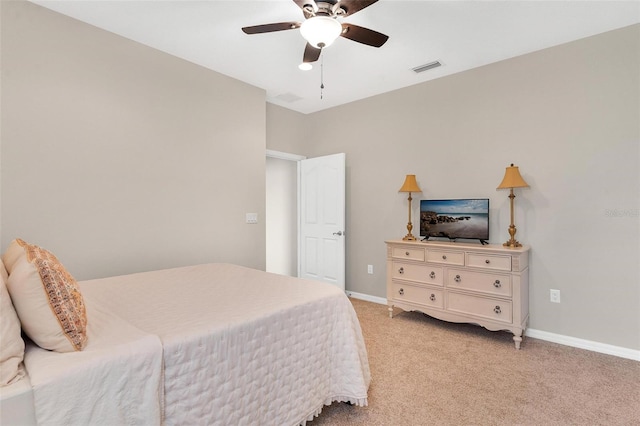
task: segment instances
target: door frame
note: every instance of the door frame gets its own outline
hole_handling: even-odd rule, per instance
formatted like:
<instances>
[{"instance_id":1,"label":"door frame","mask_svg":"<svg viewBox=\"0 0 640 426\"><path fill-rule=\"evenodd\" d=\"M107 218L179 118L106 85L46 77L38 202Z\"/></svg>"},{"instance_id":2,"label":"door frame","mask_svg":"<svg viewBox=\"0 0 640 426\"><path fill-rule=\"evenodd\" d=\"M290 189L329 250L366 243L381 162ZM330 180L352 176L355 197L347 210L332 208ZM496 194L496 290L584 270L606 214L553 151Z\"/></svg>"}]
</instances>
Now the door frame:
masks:
<instances>
[{"instance_id":1,"label":"door frame","mask_svg":"<svg viewBox=\"0 0 640 426\"><path fill-rule=\"evenodd\" d=\"M305 156L267 149L265 154L266 158L272 158L296 162L296 173L295 177L296 181L296 216L295 227L296 243L295 251L297 256L295 272L296 276L300 277L302 265L301 252L302 252L301 241L302 236L301 227L302 197L301 193L302 189L301 179L302 169L301 165L303 160L309 159ZM346 226L346 216L341 219L345 221L342 225L341 231L343 248L342 259L343 264L342 269L341 281L341 286L346 292L346 258L346 249L344 239L344 234ZM336 154L330 154L327 156L338 155ZM342 203L347 203L345 198ZM319 158L325 156L320 156L312 158ZM338 153L344 156L344 153ZM343 173L347 172L343 169ZM346 191L346 187L342 190ZM342 179L345 179L344 174Z\"/></svg>"},{"instance_id":2,"label":"door frame","mask_svg":"<svg viewBox=\"0 0 640 426\"><path fill-rule=\"evenodd\" d=\"M296 161L297 162L308 158L305 156L278 151L266 149L266 157L274 158L292 161Z\"/></svg>"},{"instance_id":3,"label":"door frame","mask_svg":"<svg viewBox=\"0 0 640 426\"><path fill-rule=\"evenodd\" d=\"M299 222L300 210L300 161L308 158L305 156L267 149L266 152L266 157L271 158L295 162L296 164L296 172L295 176L296 182L296 193L294 194L296 198L296 212L297 216L295 222L291 224L295 228L296 242L296 246L291 249L295 250L297 259L296 258L295 272L296 276L299 276L300 270L300 226Z\"/></svg>"}]
</instances>

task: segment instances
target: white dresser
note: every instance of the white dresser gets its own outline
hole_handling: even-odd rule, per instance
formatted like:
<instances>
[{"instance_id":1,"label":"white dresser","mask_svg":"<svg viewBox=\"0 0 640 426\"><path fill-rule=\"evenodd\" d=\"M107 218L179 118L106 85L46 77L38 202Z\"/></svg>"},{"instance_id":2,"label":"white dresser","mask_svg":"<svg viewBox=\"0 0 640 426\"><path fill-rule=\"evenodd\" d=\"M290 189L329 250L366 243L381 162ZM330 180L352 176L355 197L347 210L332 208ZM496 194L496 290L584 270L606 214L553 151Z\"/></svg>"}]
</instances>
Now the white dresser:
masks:
<instances>
[{"instance_id":1,"label":"white dresser","mask_svg":"<svg viewBox=\"0 0 640 426\"><path fill-rule=\"evenodd\" d=\"M419 311L442 320L453 322L476 323L492 331L504 330L512 332L516 349L519 349L529 316L529 292L528 277L529 247L507 248L500 245L485 245L468 243L432 242L394 240L387 242L387 301L389 308L389 317L393 316L393 307L409 311Z\"/></svg>"}]
</instances>

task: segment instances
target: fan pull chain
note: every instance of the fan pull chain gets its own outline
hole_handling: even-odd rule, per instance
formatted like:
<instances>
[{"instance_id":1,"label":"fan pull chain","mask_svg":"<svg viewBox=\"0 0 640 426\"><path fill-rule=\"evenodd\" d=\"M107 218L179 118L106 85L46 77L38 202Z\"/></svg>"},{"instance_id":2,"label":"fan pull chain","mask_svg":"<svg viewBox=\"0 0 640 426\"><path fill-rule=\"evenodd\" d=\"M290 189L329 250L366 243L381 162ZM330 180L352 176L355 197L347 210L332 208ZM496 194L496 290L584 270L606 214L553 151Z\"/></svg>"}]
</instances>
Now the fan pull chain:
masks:
<instances>
[{"instance_id":1,"label":"fan pull chain","mask_svg":"<svg viewBox=\"0 0 640 426\"><path fill-rule=\"evenodd\" d=\"M322 50L321 53L321 76L320 95L320 99L323 99L323 91L324 87L323 78L323 70L324 56Z\"/></svg>"}]
</instances>

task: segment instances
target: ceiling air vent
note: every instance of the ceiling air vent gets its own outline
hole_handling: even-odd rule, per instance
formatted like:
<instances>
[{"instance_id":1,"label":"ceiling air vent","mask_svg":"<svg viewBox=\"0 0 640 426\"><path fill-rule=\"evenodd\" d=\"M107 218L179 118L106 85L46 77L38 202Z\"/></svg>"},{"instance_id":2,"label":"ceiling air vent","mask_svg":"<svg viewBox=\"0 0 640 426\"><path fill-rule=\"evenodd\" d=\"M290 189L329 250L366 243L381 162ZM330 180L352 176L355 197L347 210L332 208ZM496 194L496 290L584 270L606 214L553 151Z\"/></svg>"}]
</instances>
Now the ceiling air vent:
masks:
<instances>
[{"instance_id":1,"label":"ceiling air vent","mask_svg":"<svg viewBox=\"0 0 640 426\"><path fill-rule=\"evenodd\" d=\"M415 73L419 73L435 68L439 67L442 65L439 61L435 61L433 62L418 66L412 69Z\"/></svg>"},{"instance_id":2,"label":"ceiling air vent","mask_svg":"<svg viewBox=\"0 0 640 426\"><path fill-rule=\"evenodd\" d=\"M292 93L284 93L277 96L276 97L276 98L285 102L292 103L304 99Z\"/></svg>"}]
</instances>

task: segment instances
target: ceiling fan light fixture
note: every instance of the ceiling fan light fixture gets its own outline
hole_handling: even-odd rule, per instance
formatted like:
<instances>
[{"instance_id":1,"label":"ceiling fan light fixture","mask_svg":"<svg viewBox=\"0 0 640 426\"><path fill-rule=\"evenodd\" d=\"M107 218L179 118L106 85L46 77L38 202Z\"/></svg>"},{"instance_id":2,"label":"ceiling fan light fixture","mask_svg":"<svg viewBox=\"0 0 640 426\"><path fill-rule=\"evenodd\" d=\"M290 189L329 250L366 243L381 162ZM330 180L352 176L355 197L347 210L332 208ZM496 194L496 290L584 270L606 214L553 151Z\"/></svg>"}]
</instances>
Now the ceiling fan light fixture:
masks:
<instances>
[{"instance_id":1,"label":"ceiling fan light fixture","mask_svg":"<svg viewBox=\"0 0 640 426\"><path fill-rule=\"evenodd\" d=\"M312 69L313 67L311 63L307 62L302 62L298 67L300 70L307 71Z\"/></svg>"},{"instance_id":2,"label":"ceiling fan light fixture","mask_svg":"<svg viewBox=\"0 0 640 426\"><path fill-rule=\"evenodd\" d=\"M301 34L306 41L316 48L324 48L330 46L340 35L342 31L342 25L334 18L326 16L315 16L304 21L300 27Z\"/></svg>"}]
</instances>

